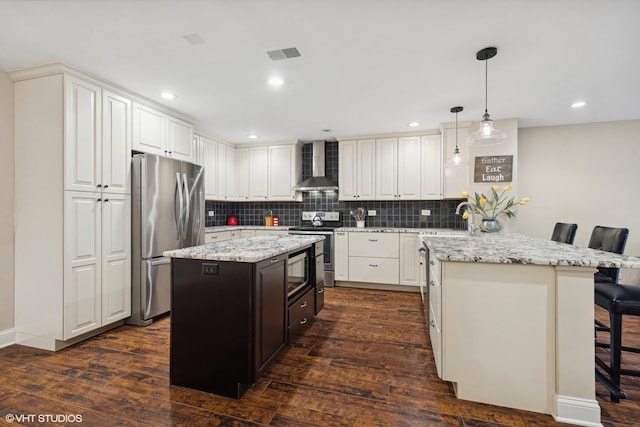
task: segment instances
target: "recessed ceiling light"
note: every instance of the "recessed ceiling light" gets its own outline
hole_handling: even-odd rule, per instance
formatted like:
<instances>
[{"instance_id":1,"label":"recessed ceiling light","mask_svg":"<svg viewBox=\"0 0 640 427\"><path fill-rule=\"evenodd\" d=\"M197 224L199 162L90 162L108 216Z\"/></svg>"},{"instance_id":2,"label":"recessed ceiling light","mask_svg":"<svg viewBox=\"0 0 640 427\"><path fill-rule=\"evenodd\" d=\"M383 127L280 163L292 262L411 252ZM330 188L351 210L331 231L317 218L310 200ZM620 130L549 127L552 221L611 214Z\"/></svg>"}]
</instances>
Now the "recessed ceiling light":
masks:
<instances>
[{"instance_id":1,"label":"recessed ceiling light","mask_svg":"<svg viewBox=\"0 0 640 427\"><path fill-rule=\"evenodd\" d=\"M284 84L284 80L282 78L277 76L272 76L274 77L269 78L268 83L273 86L281 86Z\"/></svg>"},{"instance_id":2,"label":"recessed ceiling light","mask_svg":"<svg viewBox=\"0 0 640 427\"><path fill-rule=\"evenodd\" d=\"M162 98L169 100L172 100L176 98L176 95L170 92L162 92L161 94Z\"/></svg>"},{"instance_id":3,"label":"recessed ceiling light","mask_svg":"<svg viewBox=\"0 0 640 427\"><path fill-rule=\"evenodd\" d=\"M408 123L408 126L412 127L416 127L420 125L420 123L418 122L412 122Z\"/></svg>"},{"instance_id":4,"label":"recessed ceiling light","mask_svg":"<svg viewBox=\"0 0 640 427\"><path fill-rule=\"evenodd\" d=\"M572 104L571 105L572 108L580 108L585 106L586 104L586 102L582 101L577 101L579 102L575 102Z\"/></svg>"},{"instance_id":5,"label":"recessed ceiling light","mask_svg":"<svg viewBox=\"0 0 640 427\"><path fill-rule=\"evenodd\" d=\"M248 137L250 139L256 139L258 138L257 135L253 134L249 134Z\"/></svg>"}]
</instances>

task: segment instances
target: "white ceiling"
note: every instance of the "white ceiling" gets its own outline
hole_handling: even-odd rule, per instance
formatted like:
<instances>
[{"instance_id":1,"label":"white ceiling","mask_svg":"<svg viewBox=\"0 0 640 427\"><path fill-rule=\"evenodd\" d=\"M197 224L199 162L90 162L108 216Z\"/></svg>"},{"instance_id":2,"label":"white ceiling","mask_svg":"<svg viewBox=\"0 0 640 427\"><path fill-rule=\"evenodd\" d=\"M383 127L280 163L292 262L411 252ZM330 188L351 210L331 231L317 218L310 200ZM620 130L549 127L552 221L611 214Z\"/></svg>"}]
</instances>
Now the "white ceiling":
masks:
<instances>
[{"instance_id":1,"label":"white ceiling","mask_svg":"<svg viewBox=\"0 0 640 427\"><path fill-rule=\"evenodd\" d=\"M474 58L477 50L489 46L498 47L498 55L488 62L488 108L493 119L518 117L520 127L527 127L640 118L640 0L163 0L0 0L0 69L6 71L49 62L61 62L117 84L197 119L197 129L232 143L325 139L341 136L410 131L407 122L420 121L419 129L433 129L454 119L450 107L463 105L460 121L480 120L484 109L485 63ZM270 60L266 51L296 46L303 56L275 62ZM270 87L265 81L273 74L280 74L286 82L281 88ZM182 36L197 33L206 43L191 46ZM166 89L179 95L174 101L163 100L159 94ZM569 107L576 100L586 100L587 106L578 110ZM255 142L246 138L251 132L260 136Z\"/></svg>"}]
</instances>

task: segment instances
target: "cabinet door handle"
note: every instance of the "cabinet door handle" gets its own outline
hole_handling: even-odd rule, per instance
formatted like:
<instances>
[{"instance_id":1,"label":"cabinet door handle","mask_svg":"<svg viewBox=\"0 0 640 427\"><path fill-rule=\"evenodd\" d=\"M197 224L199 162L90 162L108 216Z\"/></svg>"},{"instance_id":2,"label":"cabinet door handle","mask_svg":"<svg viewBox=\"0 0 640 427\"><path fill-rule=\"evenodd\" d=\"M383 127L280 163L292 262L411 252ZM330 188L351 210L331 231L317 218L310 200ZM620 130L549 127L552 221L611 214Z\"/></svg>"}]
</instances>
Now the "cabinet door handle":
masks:
<instances>
[{"instance_id":1,"label":"cabinet door handle","mask_svg":"<svg viewBox=\"0 0 640 427\"><path fill-rule=\"evenodd\" d=\"M435 262L434 261L430 261L429 264L433 266L435 265Z\"/></svg>"},{"instance_id":2,"label":"cabinet door handle","mask_svg":"<svg viewBox=\"0 0 640 427\"><path fill-rule=\"evenodd\" d=\"M305 317L306 318L302 318L304 319L300 321L300 325L303 325L307 323L307 318Z\"/></svg>"},{"instance_id":3,"label":"cabinet door handle","mask_svg":"<svg viewBox=\"0 0 640 427\"><path fill-rule=\"evenodd\" d=\"M418 250L418 252L422 254L422 253L426 253L426 249L424 247L420 247Z\"/></svg>"},{"instance_id":4,"label":"cabinet door handle","mask_svg":"<svg viewBox=\"0 0 640 427\"><path fill-rule=\"evenodd\" d=\"M435 286L435 284L433 280L430 280L429 283L431 286Z\"/></svg>"},{"instance_id":5,"label":"cabinet door handle","mask_svg":"<svg viewBox=\"0 0 640 427\"><path fill-rule=\"evenodd\" d=\"M97 202L101 202L102 200L103 199L99 198L98 197Z\"/></svg>"},{"instance_id":6,"label":"cabinet door handle","mask_svg":"<svg viewBox=\"0 0 640 427\"><path fill-rule=\"evenodd\" d=\"M103 201L106 203L107 202L109 202L109 199L104 199Z\"/></svg>"},{"instance_id":7,"label":"cabinet door handle","mask_svg":"<svg viewBox=\"0 0 640 427\"><path fill-rule=\"evenodd\" d=\"M368 239L368 241L372 242L376 242L379 240L377 239Z\"/></svg>"},{"instance_id":8,"label":"cabinet door handle","mask_svg":"<svg viewBox=\"0 0 640 427\"><path fill-rule=\"evenodd\" d=\"M435 327L435 324L433 320L430 320L429 322L432 327Z\"/></svg>"},{"instance_id":9,"label":"cabinet door handle","mask_svg":"<svg viewBox=\"0 0 640 427\"><path fill-rule=\"evenodd\" d=\"M109 185L104 185L104 187L105 189L109 187Z\"/></svg>"},{"instance_id":10,"label":"cabinet door handle","mask_svg":"<svg viewBox=\"0 0 640 427\"><path fill-rule=\"evenodd\" d=\"M324 288L322 288L317 291L318 294L322 294L324 292Z\"/></svg>"},{"instance_id":11,"label":"cabinet door handle","mask_svg":"<svg viewBox=\"0 0 640 427\"><path fill-rule=\"evenodd\" d=\"M370 267L378 267L378 265L376 264L369 264Z\"/></svg>"},{"instance_id":12,"label":"cabinet door handle","mask_svg":"<svg viewBox=\"0 0 640 427\"><path fill-rule=\"evenodd\" d=\"M305 300L301 305L300 303L300 308L304 308L307 307L308 304Z\"/></svg>"},{"instance_id":13,"label":"cabinet door handle","mask_svg":"<svg viewBox=\"0 0 640 427\"><path fill-rule=\"evenodd\" d=\"M103 186L101 184L96 184L98 185L95 187L100 188Z\"/></svg>"}]
</instances>

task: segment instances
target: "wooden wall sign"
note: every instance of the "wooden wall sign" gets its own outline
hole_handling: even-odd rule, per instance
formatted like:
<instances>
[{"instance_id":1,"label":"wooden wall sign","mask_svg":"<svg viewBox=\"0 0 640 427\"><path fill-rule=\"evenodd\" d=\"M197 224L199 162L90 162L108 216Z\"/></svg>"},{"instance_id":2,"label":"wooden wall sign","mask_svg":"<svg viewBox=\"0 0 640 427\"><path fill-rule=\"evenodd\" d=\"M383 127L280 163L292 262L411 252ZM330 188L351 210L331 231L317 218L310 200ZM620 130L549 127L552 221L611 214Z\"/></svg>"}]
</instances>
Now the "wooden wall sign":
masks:
<instances>
[{"instance_id":1,"label":"wooden wall sign","mask_svg":"<svg viewBox=\"0 0 640 427\"><path fill-rule=\"evenodd\" d=\"M474 182L482 182L491 183L508 182L512 182L513 159L513 155L494 155L490 156L485 156L475 157Z\"/></svg>"}]
</instances>

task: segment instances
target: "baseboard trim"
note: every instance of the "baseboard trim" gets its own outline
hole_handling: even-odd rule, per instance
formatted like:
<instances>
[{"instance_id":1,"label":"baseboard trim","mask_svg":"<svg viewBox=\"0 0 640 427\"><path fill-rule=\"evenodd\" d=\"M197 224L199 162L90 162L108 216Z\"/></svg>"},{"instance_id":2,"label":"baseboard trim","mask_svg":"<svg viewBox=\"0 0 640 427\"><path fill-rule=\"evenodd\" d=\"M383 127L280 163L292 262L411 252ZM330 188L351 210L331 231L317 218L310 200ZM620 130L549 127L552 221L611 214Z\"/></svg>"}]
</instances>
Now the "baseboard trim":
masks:
<instances>
[{"instance_id":1,"label":"baseboard trim","mask_svg":"<svg viewBox=\"0 0 640 427\"><path fill-rule=\"evenodd\" d=\"M13 328L2 331L0 331L0 348L3 348L12 345L16 343L15 338L16 337L14 328Z\"/></svg>"},{"instance_id":2,"label":"baseboard trim","mask_svg":"<svg viewBox=\"0 0 640 427\"><path fill-rule=\"evenodd\" d=\"M346 281L335 281L335 287L346 287L362 289L383 290L406 292L412 292L416 293L420 292L419 286L409 285L399 285L385 284L364 282Z\"/></svg>"},{"instance_id":3,"label":"baseboard trim","mask_svg":"<svg viewBox=\"0 0 640 427\"><path fill-rule=\"evenodd\" d=\"M553 416L556 421L571 424L590 427L602 427L601 418L601 408L596 400L578 398L567 396L555 395L555 412Z\"/></svg>"}]
</instances>

